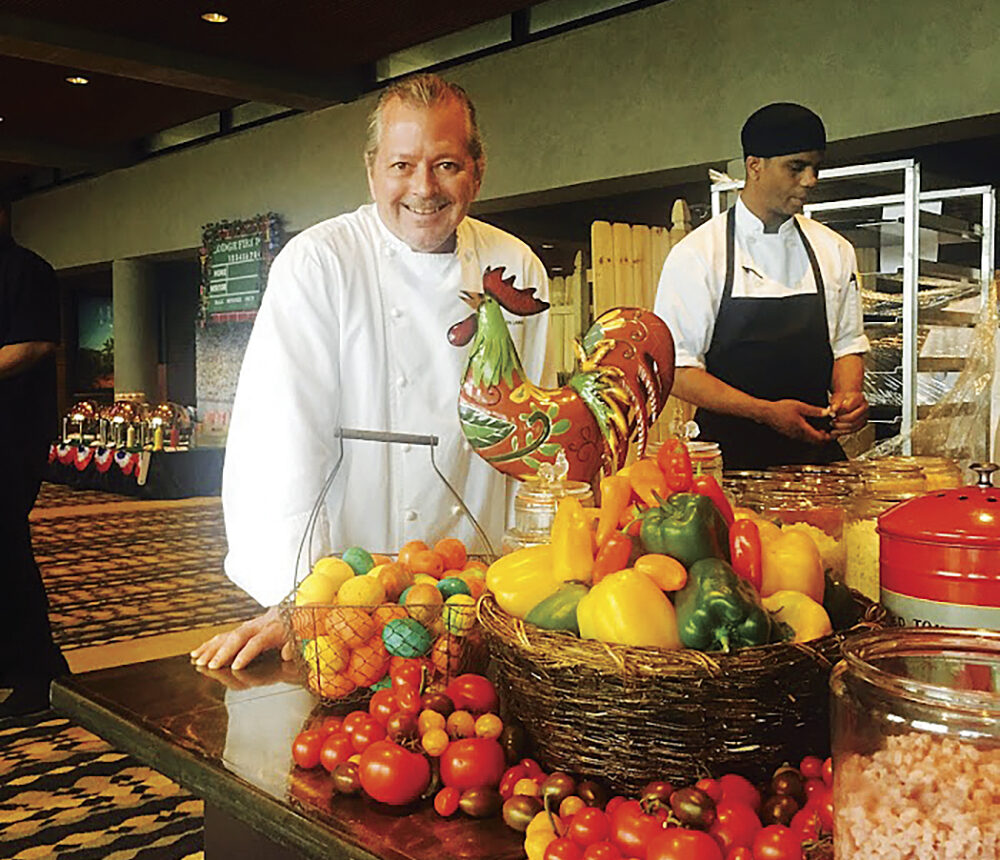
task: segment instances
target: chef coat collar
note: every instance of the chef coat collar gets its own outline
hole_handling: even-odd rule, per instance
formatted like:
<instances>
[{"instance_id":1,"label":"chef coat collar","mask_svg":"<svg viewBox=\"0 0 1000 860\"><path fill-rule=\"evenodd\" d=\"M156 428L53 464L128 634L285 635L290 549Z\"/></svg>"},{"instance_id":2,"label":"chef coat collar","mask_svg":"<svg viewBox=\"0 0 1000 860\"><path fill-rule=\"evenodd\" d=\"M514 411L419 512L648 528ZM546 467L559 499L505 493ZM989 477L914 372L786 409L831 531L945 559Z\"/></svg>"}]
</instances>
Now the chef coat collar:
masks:
<instances>
[{"instance_id":1,"label":"chef coat collar","mask_svg":"<svg viewBox=\"0 0 1000 860\"><path fill-rule=\"evenodd\" d=\"M388 228L382 221L376 204L372 203L371 205L374 218L379 230L382 242L382 247L397 252L410 254L422 258L447 258L450 253L440 254L433 252L423 252L414 250ZM466 243L465 234L466 223L464 218L459 224L456 230L456 246L451 255L456 256L462 251Z\"/></svg>"},{"instance_id":2,"label":"chef coat collar","mask_svg":"<svg viewBox=\"0 0 1000 860\"><path fill-rule=\"evenodd\" d=\"M737 231L745 236L765 236L764 222L746 206L740 194L735 205L736 225ZM768 236L776 235L787 241L796 237L795 217L793 214L779 226L777 233L767 233Z\"/></svg>"}]
</instances>

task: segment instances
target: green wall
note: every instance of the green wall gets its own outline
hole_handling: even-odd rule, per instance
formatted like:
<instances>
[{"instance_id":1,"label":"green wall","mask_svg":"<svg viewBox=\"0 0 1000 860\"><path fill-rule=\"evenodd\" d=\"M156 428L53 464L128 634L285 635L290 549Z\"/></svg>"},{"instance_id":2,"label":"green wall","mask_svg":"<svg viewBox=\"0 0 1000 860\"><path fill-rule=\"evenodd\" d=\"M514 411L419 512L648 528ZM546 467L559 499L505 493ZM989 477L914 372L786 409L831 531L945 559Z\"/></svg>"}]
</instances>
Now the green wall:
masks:
<instances>
[{"instance_id":1,"label":"green wall","mask_svg":"<svg viewBox=\"0 0 1000 860\"><path fill-rule=\"evenodd\" d=\"M675 0L458 67L448 75L468 88L477 103L488 146L489 165L482 198L499 198L731 158L738 154L738 128L749 111L772 100L799 100L820 111L834 140L1000 113L1000 4L994 0L749 0ZM294 231L367 200L360 154L369 99L296 117L20 201L14 208L15 235L59 268L196 246L203 223L275 210Z\"/></svg>"}]
</instances>

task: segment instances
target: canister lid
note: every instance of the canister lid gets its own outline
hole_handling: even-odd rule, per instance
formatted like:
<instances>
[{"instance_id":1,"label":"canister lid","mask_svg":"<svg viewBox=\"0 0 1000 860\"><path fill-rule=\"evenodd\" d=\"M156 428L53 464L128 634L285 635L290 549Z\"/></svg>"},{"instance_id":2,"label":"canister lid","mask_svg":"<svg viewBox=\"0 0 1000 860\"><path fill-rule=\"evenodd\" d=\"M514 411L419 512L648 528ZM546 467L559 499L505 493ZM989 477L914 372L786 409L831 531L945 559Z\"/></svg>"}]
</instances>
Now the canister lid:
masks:
<instances>
[{"instance_id":1,"label":"canister lid","mask_svg":"<svg viewBox=\"0 0 1000 860\"><path fill-rule=\"evenodd\" d=\"M1000 467L992 463L984 464L974 463L969 467L980 475L977 485L930 493L902 502L880 516L878 522L878 532L882 535L928 543L944 543L979 548L1000 548L1000 490L992 486L990 475Z\"/></svg>"}]
</instances>

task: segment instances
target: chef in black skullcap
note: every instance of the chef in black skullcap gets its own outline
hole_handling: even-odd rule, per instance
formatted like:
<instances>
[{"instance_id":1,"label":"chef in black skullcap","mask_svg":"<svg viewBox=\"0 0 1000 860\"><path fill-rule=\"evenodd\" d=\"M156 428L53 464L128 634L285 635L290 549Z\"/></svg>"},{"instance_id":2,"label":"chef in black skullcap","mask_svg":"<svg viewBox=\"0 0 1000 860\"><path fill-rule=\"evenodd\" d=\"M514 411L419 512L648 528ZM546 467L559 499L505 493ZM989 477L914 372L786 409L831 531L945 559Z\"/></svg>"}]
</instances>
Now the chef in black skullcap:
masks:
<instances>
[{"instance_id":1,"label":"chef in black skullcap","mask_svg":"<svg viewBox=\"0 0 1000 860\"><path fill-rule=\"evenodd\" d=\"M687 235L666 257L654 309L668 323L675 340L677 368L673 394L699 407L695 417L702 439L720 442L726 469L750 469L782 464L827 463L845 458L838 439L866 425L868 408L863 392L863 355L869 348L863 329L855 252L850 243L829 228L800 214L816 181L826 146L825 126L814 112L798 104L774 103L753 112L741 131L747 179L735 205Z\"/></svg>"}]
</instances>

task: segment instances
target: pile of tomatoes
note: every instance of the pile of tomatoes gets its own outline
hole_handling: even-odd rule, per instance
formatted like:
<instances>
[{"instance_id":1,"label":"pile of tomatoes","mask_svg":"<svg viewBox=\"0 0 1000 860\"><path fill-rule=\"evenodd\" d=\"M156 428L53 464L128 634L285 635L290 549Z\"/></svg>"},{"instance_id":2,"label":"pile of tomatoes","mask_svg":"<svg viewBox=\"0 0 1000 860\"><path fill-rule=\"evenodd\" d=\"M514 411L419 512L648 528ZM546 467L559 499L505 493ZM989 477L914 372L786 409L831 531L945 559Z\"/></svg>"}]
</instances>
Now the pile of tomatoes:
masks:
<instances>
[{"instance_id":1,"label":"pile of tomatoes","mask_svg":"<svg viewBox=\"0 0 1000 860\"><path fill-rule=\"evenodd\" d=\"M436 793L433 805L440 814L449 816L460 809L473 817L490 817L500 812L501 798L497 790L507 762L523 733L506 728L497 714L498 700L493 683L483 676L469 673L454 678L441 693L423 689L426 672L414 663L398 665L391 673L391 686L372 695L367 711L355 710L344 717L328 716L297 736L293 745L293 759L300 768L324 767L332 776L335 791L350 795L362 792L379 803L400 807Z\"/></svg>"},{"instance_id":2,"label":"pile of tomatoes","mask_svg":"<svg viewBox=\"0 0 1000 860\"><path fill-rule=\"evenodd\" d=\"M566 773L529 775L533 787L512 767L500 785L501 794L516 779L502 811L508 825L525 832L525 850L529 860L804 860L804 850L833 832L832 763L812 756L804 758L798 767L780 767L762 790L740 775L727 774L717 779L703 779L691 786L675 789L668 781L649 782L637 800L618 796L609 799L591 782L577 783Z\"/></svg>"}]
</instances>

